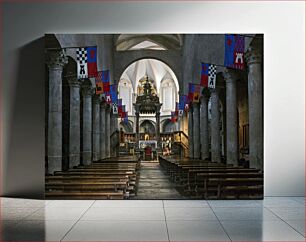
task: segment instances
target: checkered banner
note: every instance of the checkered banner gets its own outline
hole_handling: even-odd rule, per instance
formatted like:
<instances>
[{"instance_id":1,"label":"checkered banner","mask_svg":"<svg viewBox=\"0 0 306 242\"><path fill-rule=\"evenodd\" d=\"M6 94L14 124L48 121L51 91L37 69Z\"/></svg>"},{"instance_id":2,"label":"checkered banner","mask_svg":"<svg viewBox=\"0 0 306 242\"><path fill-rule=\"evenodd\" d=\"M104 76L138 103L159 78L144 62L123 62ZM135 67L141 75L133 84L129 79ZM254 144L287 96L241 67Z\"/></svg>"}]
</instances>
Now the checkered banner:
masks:
<instances>
[{"instance_id":1,"label":"checkered banner","mask_svg":"<svg viewBox=\"0 0 306 242\"><path fill-rule=\"evenodd\" d=\"M77 75L78 79L81 79L91 77L97 77L98 72L97 69L97 47L87 47L83 48L78 48L76 52L77 58Z\"/></svg>"},{"instance_id":2,"label":"checkered banner","mask_svg":"<svg viewBox=\"0 0 306 242\"><path fill-rule=\"evenodd\" d=\"M117 103L112 103L113 114L118 114L118 107Z\"/></svg>"},{"instance_id":3,"label":"checkered banner","mask_svg":"<svg viewBox=\"0 0 306 242\"><path fill-rule=\"evenodd\" d=\"M205 63L201 63L202 66L201 71L201 80L200 85L203 87L215 88L216 78L216 65Z\"/></svg>"},{"instance_id":4,"label":"checkered banner","mask_svg":"<svg viewBox=\"0 0 306 242\"><path fill-rule=\"evenodd\" d=\"M209 64L211 65L209 65L208 76L208 87L211 88L215 88L216 82L216 65Z\"/></svg>"}]
</instances>

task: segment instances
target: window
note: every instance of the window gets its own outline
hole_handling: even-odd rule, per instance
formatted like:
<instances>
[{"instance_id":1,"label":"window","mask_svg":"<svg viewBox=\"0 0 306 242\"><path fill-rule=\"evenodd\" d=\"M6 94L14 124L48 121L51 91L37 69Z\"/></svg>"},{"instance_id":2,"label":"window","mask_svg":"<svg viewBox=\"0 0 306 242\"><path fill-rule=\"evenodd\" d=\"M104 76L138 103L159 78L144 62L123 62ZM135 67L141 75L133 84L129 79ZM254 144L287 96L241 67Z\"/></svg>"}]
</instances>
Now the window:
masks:
<instances>
[{"instance_id":1,"label":"window","mask_svg":"<svg viewBox=\"0 0 306 242\"><path fill-rule=\"evenodd\" d=\"M163 87L163 110L166 111L171 111L173 108L173 89L170 85L169 87Z\"/></svg>"}]
</instances>

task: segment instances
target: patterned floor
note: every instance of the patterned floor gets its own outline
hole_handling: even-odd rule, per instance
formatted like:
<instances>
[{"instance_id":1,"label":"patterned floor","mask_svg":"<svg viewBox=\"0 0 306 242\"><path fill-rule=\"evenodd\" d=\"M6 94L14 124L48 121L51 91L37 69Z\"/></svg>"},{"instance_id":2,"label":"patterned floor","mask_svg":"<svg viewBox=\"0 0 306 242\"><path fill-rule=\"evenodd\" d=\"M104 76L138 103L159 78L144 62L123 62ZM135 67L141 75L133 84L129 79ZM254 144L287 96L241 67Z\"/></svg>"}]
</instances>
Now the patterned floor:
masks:
<instances>
[{"instance_id":1,"label":"patterned floor","mask_svg":"<svg viewBox=\"0 0 306 242\"><path fill-rule=\"evenodd\" d=\"M9 198L0 198L1 207L0 228L0 241L106 241L114 241L118 242L129 241L150 241L171 242L186 241L193 242L232 241L281 241L285 242L292 241L305 241L305 197L265 197L265 200L236 200L232 201L212 200L97 200L40 200Z\"/></svg>"}]
</instances>

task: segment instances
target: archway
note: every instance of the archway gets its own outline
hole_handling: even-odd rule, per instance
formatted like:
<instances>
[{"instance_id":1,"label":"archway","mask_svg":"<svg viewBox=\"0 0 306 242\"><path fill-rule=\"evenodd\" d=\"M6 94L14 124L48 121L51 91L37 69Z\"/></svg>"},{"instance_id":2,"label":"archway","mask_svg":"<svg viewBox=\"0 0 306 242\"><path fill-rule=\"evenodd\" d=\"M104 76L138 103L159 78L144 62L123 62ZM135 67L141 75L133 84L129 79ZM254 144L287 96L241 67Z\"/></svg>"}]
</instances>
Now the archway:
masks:
<instances>
[{"instance_id":1,"label":"archway","mask_svg":"<svg viewBox=\"0 0 306 242\"><path fill-rule=\"evenodd\" d=\"M122 100L123 105L125 105L128 112L129 116L134 115L132 107L132 103L136 102L136 97L142 94L143 86L147 78L148 78L151 84L153 93L159 97L161 103L164 103L168 105L163 105L161 112L161 116L166 115L170 115L171 111L175 111L175 103L179 101L179 97L178 94L180 89L178 80L174 72L165 62L152 58L142 58L142 59L135 61L126 67L119 79L118 84L118 90L119 96Z\"/></svg>"}]
</instances>

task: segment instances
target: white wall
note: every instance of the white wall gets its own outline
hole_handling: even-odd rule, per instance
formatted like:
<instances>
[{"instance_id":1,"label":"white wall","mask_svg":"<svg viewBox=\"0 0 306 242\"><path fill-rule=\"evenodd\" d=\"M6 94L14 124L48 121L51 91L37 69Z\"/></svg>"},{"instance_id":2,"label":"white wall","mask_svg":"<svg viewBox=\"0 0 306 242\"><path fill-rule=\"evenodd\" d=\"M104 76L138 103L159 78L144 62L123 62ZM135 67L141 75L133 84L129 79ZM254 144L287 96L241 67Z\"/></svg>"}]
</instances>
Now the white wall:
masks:
<instances>
[{"instance_id":1,"label":"white wall","mask_svg":"<svg viewBox=\"0 0 306 242\"><path fill-rule=\"evenodd\" d=\"M291 196L304 195L305 159L304 135L305 115L304 105L305 77L305 35L304 2L243 2L239 1L235 2L198 2L186 3L182 2L168 3L160 2L152 3L128 2L102 3L90 2L84 3L79 2L51 3L2 3L3 33L2 37L3 73L2 89L3 105L1 115L3 151L1 173L3 191L1 193L5 195L25 195L42 196L44 189L44 80L43 47L42 37L46 33L154 33L216 33L233 32L265 33L264 94L264 131L265 195L286 195Z\"/></svg>"}]
</instances>

